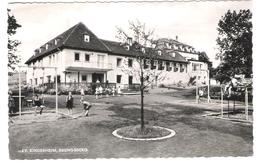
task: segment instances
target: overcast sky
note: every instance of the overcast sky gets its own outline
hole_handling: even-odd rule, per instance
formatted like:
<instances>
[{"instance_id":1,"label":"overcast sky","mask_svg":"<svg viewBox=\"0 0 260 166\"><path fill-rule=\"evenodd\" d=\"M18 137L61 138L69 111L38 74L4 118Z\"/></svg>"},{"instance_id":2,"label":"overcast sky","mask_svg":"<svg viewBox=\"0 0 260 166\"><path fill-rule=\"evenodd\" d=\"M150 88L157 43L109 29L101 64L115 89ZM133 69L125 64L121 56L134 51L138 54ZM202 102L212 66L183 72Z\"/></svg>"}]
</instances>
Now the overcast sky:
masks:
<instances>
[{"instance_id":1,"label":"overcast sky","mask_svg":"<svg viewBox=\"0 0 260 166\"><path fill-rule=\"evenodd\" d=\"M24 63L33 54L35 49L79 22L82 22L100 38L111 40L116 40L116 26L122 27L123 29L127 30L128 26L128 20L135 20L137 19L145 23L147 27L154 29L157 37L165 37L174 38L178 34L179 41L191 45L197 50L206 52L215 65L217 64L214 59L216 52L217 25L219 20L225 13L229 9L234 10L247 9L251 9L252 5L252 1L231 2L195 2L147 3L111 3L63 4L9 4L9 7L19 23L23 26L18 29L15 38L21 41L22 43L19 48L19 53Z\"/></svg>"}]
</instances>

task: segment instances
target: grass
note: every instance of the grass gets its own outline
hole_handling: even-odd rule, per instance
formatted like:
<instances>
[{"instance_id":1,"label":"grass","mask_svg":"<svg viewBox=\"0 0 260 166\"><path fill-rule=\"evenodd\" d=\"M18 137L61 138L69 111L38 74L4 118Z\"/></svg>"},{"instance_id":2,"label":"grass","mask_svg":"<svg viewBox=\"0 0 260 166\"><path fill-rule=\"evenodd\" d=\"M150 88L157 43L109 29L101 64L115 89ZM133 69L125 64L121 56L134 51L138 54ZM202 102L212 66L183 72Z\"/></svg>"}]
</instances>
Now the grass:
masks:
<instances>
[{"instance_id":1,"label":"grass","mask_svg":"<svg viewBox=\"0 0 260 166\"><path fill-rule=\"evenodd\" d=\"M135 138L156 138L166 136L170 134L170 132L164 129L158 128L153 127L155 126L149 126L147 125L142 131L140 125L136 125L134 126L129 126L121 128L117 133L122 136L126 137Z\"/></svg>"},{"instance_id":2,"label":"grass","mask_svg":"<svg viewBox=\"0 0 260 166\"><path fill-rule=\"evenodd\" d=\"M149 157L186 157L241 156L249 156L253 154L253 126L247 125L240 123L232 123L226 120L206 118L200 115L210 112L219 112L220 106L214 103L196 104L193 97L185 97L192 94L191 90L177 90L166 93L152 93L145 96L145 121L150 122L146 125L147 129L144 133L140 133L140 96L125 96L104 98L95 100L95 96L88 96L88 100L93 104L89 117L74 119L68 119L38 123L33 123L17 125L15 124L9 126L9 147L11 159L17 159L76 158L110 158ZM113 131L124 126L133 126L128 128L126 133L135 133L141 135L153 135L155 132L148 130L151 125L163 126L173 129L177 132L173 139L164 140L151 142L129 141L117 138L112 135ZM77 154L43 153L39 154L17 153L24 148L88 148L88 153ZM55 96L46 96L46 103L50 107L55 107ZM81 111L82 107L79 103L79 96L74 95L75 107L74 111ZM66 111L65 104L65 96L59 96L60 108Z\"/></svg>"}]
</instances>

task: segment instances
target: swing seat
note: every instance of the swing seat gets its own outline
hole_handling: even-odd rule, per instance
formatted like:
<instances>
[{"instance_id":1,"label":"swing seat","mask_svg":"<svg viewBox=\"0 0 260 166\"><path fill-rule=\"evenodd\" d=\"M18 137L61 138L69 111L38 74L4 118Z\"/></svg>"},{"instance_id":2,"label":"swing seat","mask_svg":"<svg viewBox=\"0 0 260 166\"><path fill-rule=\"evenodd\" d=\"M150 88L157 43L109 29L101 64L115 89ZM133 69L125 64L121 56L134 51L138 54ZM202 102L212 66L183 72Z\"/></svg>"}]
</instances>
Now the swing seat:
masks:
<instances>
[{"instance_id":1,"label":"swing seat","mask_svg":"<svg viewBox=\"0 0 260 166\"><path fill-rule=\"evenodd\" d=\"M33 100L29 99L27 99L26 102L27 107L32 107L33 105Z\"/></svg>"}]
</instances>

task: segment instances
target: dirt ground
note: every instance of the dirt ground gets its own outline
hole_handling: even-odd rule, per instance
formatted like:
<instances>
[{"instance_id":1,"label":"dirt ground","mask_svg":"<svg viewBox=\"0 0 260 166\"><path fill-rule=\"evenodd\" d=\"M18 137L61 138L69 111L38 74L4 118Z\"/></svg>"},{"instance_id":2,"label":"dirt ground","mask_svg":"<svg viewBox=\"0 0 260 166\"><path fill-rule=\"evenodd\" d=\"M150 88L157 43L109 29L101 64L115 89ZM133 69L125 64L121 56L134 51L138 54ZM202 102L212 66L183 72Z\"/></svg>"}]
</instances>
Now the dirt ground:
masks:
<instances>
[{"instance_id":1,"label":"dirt ground","mask_svg":"<svg viewBox=\"0 0 260 166\"><path fill-rule=\"evenodd\" d=\"M55 105L54 97L47 97L46 103L48 106L42 115L25 114L21 117L17 116L12 118L9 124L9 134L10 142L9 146L11 159L29 159L72 158L118 158L141 157L191 157L236 156L249 156L253 155L253 128L252 124L244 123L234 123L228 120L208 118L201 116L210 113L215 113L220 111L220 103L208 103L204 102L199 104L195 103L195 98L190 89L178 89L174 90L160 89L156 89L145 95L145 119L147 123L172 129L176 132L175 136L169 139L158 141L129 141L120 139L113 136L112 133L117 128L130 125L135 125L140 123L140 99L139 95L134 95L103 98L96 100L94 96L88 96L89 100L93 105L90 111L89 117L79 117L75 119L58 115L53 112ZM80 152L28 152L28 149L63 149L66 148L84 148L88 151ZM79 96L74 96L75 102L74 115L80 115L82 109L79 103ZM66 113L64 101L65 96L59 96L59 111Z\"/></svg>"}]
</instances>

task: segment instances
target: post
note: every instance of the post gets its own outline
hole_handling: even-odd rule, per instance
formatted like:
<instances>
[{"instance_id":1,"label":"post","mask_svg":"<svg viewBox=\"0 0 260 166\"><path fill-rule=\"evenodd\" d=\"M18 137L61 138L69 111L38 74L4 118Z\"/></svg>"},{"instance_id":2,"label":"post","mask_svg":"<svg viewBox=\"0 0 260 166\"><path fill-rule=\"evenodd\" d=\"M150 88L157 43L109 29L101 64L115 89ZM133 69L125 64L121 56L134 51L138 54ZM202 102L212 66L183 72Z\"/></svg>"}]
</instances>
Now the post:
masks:
<instances>
[{"instance_id":1,"label":"post","mask_svg":"<svg viewBox=\"0 0 260 166\"><path fill-rule=\"evenodd\" d=\"M248 114L248 90L246 86L245 93L245 108L246 120L248 120L249 119Z\"/></svg>"},{"instance_id":2,"label":"post","mask_svg":"<svg viewBox=\"0 0 260 166\"><path fill-rule=\"evenodd\" d=\"M209 74L209 70L207 70L208 84L208 103L210 103L210 81Z\"/></svg>"},{"instance_id":3,"label":"post","mask_svg":"<svg viewBox=\"0 0 260 166\"><path fill-rule=\"evenodd\" d=\"M196 103L199 103L198 96L198 76L196 74Z\"/></svg>"},{"instance_id":4,"label":"post","mask_svg":"<svg viewBox=\"0 0 260 166\"><path fill-rule=\"evenodd\" d=\"M220 86L221 90L221 116L223 119L223 106L224 108L223 103L223 92L222 85Z\"/></svg>"},{"instance_id":5,"label":"post","mask_svg":"<svg viewBox=\"0 0 260 166\"><path fill-rule=\"evenodd\" d=\"M57 68L55 68L55 76L56 88L55 86L56 94L56 113L58 113L58 91L57 78Z\"/></svg>"},{"instance_id":6,"label":"post","mask_svg":"<svg viewBox=\"0 0 260 166\"><path fill-rule=\"evenodd\" d=\"M19 77L19 116L21 116L22 103L21 100L21 76L20 71L21 73L20 68L19 66L19 72L18 70L19 75L18 73Z\"/></svg>"}]
</instances>

